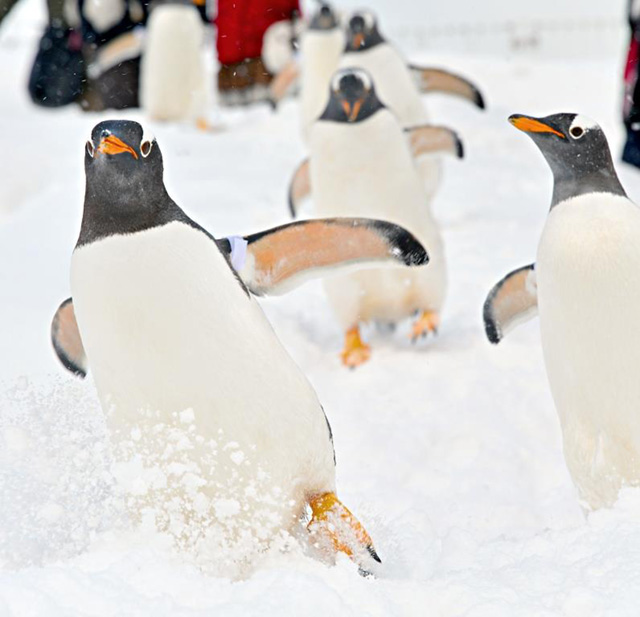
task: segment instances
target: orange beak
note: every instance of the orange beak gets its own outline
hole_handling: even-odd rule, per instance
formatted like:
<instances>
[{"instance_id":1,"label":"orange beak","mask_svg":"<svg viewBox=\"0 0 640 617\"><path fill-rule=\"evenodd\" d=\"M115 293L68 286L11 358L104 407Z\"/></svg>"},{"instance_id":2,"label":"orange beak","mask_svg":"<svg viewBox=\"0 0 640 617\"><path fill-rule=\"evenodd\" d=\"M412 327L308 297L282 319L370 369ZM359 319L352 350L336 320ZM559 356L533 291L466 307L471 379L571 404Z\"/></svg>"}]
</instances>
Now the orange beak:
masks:
<instances>
[{"instance_id":1,"label":"orange beak","mask_svg":"<svg viewBox=\"0 0 640 617\"><path fill-rule=\"evenodd\" d=\"M343 100L342 105L349 122L355 121L361 109L364 99L360 98L353 104L353 108L348 101Z\"/></svg>"},{"instance_id":2,"label":"orange beak","mask_svg":"<svg viewBox=\"0 0 640 617\"><path fill-rule=\"evenodd\" d=\"M100 143L97 149L98 152L110 155L114 155L127 152L131 154L137 160L138 156L134 149L114 135L109 135L101 139Z\"/></svg>"},{"instance_id":3,"label":"orange beak","mask_svg":"<svg viewBox=\"0 0 640 617\"><path fill-rule=\"evenodd\" d=\"M353 36L352 43L354 48L356 49L360 48L363 44L365 39L365 37L363 33L355 33Z\"/></svg>"},{"instance_id":4,"label":"orange beak","mask_svg":"<svg viewBox=\"0 0 640 617\"><path fill-rule=\"evenodd\" d=\"M549 133L554 134L564 139L565 135L552 127L538 120L524 116L514 115L509 117L509 122L518 129L524 132L533 133Z\"/></svg>"}]
</instances>

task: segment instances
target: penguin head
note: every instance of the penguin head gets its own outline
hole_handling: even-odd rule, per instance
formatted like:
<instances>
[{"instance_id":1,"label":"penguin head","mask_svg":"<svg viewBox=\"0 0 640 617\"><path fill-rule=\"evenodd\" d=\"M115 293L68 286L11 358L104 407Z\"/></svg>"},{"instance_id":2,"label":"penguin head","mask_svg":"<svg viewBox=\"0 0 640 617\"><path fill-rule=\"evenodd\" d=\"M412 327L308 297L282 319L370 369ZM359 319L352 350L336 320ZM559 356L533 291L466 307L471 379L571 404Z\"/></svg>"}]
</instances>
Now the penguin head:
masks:
<instances>
[{"instance_id":1,"label":"penguin head","mask_svg":"<svg viewBox=\"0 0 640 617\"><path fill-rule=\"evenodd\" d=\"M362 10L352 14L347 26L347 40L346 51L350 52L365 51L385 41L378 30L377 20L374 14L369 11Z\"/></svg>"},{"instance_id":2,"label":"penguin head","mask_svg":"<svg viewBox=\"0 0 640 617\"><path fill-rule=\"evenodd\" d=\"M366 119L384 106L377 97L371 76L364 69L356 68L348 68L337 71L332 78L330 88L330 97L327 107L319 120L327 120L350 123L361 121Z\"/></svg>"},{"instance_id":3,"label":"penguin head","mask_svg":"<svg viewBox=\"0 0 640 617\"><path fill-rule=\"evenodd\" d=\"M162 155L155 139L136 122L125 120L112 120L99 123L93 129L85 147L85 169L87 185L87 197L113 208L119 207L127 210L139 207L144 203L164 192Z\"/></svg>"},{"instance_id":4,"label":"penguin head","mask_svg":"<svg viewBox=\"0 0 640 617\"><path fill-rule=\"evenodd\" d=\"M572 113L559 113L540 118L516 114L509 117L510 123L520 130L527 133L542 152L554 175L554 193L552 207L568 198L591 192L604 192L625 195L616 174L606 136L598 124L584 116Z\"/></svg>"},{"instance_id":5,"label":"penguin head","mask_svg":"<svg viewBox=\"0 0 640 617\"><path fill-rule=\"evenodd\" d=\"M326 31L334 29L340 24L337 16L331 5L321 1L318 8L312 17L309 26L309 30Z\"/></svg>"}]
</instances>

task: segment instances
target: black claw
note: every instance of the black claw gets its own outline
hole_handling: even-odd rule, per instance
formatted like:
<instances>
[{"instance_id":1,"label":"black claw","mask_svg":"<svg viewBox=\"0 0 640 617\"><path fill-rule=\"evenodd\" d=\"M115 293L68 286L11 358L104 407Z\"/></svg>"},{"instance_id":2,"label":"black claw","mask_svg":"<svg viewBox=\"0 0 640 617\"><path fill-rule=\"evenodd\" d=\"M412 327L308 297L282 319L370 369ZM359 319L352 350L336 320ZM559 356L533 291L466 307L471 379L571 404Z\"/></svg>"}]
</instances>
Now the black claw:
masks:
<instances>
[{"instance_id":1,"label":"black claw","mask_svg":"<svg viewBox=\"0 0 640 617\"><path fill-rule=\"evenodd\" d=\"M370 546L367 546L367 550L372 558L379 563L383 563L372 545L368 545Z\"/></svg>"}]
</instances>

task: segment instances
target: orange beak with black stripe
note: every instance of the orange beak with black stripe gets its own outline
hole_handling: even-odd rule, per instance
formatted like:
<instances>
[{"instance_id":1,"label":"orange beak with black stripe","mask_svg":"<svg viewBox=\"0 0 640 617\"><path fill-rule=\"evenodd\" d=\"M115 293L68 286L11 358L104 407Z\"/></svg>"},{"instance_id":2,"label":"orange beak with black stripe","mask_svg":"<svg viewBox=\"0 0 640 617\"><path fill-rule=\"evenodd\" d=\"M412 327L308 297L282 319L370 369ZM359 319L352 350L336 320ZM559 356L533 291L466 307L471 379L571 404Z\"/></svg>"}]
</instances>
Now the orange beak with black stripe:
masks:
<instances>
[{"instance_id":1,"label":"orange beak with black stripe","mask_svg":"<svg viewBox=\"0 0 640 617\"><path fill-rule=\"evenodd\" d=\"M555 135L563 139L567 139L564 134L548 124L538 119L531 117L516 114L509 117L509 122L518 129L527 133L535 133L542 134L546 133Z\"/></svg>"},{"instance_id":2,"label":"orange beak with black stripe","mask_svg":"<svg viewBox=\"0 0 640 617\"><path fill-rule=\"evenodd\" d=\"M97 153L102 153L110 155L114 155L128 153L132 155L134 159L138 160L138 155L134 149L129 145L114 135L110 134L101 139L100 143L97 149Z\"/></svg>"},{"instance_id":3,"label":"orange beak with black stripe","mask_svg":"<svg viewBox=\"0 0 640 617\"><path fill-rule=\"evenodd\" d=\"M354 49L358 49L363 45L365 40L365 36L364 33L358 32L353 34L352 45Z\"/></svg>"}]
</instances>

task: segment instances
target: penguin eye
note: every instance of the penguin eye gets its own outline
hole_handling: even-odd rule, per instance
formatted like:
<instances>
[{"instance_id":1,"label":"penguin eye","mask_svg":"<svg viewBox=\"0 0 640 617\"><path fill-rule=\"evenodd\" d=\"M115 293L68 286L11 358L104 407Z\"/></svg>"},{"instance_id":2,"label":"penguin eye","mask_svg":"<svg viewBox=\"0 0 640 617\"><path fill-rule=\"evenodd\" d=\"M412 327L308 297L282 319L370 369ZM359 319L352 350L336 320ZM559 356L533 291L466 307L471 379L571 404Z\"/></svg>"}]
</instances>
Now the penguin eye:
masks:
<instances>
[{"instance_id":1,"label":"penguin eye","mask_svg":"<svg viewBox=\"0 0 640 617\"><path fill-rule=\"evenodd\" d=\"M575 139L579 139L583 136L585 131L582 127L576 126L571 128L569 132L571 136Z\"/></svg>"},{"instance_id":2,"label":"penguin eye","mask_svg":"<svg viewBox=\"0 0 640 617\"><path fill-rule=\"evenodd\" d=\"M95 149L93 144L91 140L87 141L86 146L87 153L93 158Z\"/></svg>"},{"instance_id":3,"label":"penguin eye","mask_svg":"<svg viewBox=\"0 0 640 617\"><path fill-rule=\"evenodd\" d=\"M143 141L140 146L140 151L142 155L142 156L146 158L150 153L152 147L152 143L151 142L147 140L148 141Z\"/></svg>"}]
</instances>

